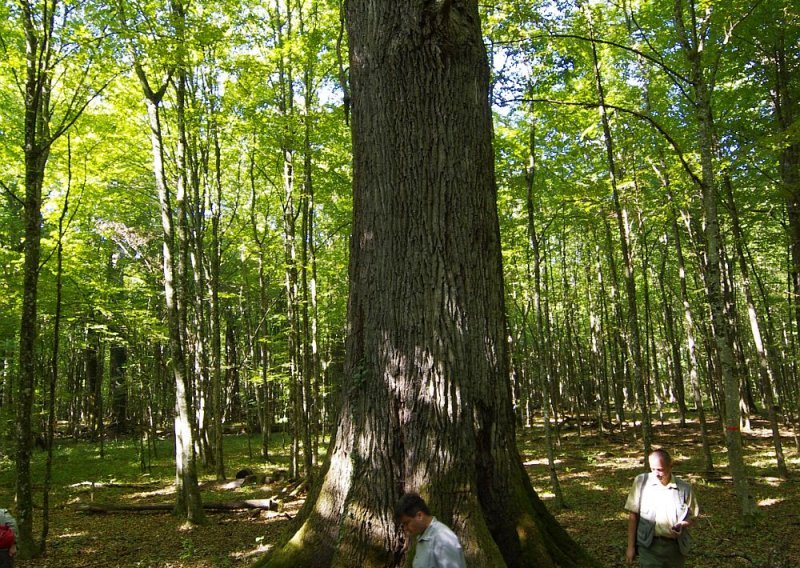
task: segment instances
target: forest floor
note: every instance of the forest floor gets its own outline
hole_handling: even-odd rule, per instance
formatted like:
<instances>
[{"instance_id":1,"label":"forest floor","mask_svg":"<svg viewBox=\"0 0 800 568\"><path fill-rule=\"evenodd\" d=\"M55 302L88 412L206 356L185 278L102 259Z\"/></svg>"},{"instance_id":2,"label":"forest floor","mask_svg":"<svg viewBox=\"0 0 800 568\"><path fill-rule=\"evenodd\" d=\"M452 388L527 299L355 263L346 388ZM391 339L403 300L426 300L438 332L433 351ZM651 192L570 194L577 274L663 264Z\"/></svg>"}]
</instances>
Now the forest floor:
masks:
<instances>
[{"instance_id":1,"label":"forest floor","mask_svg":"<svg viewBox=\"0 0 800 568\"><path fill-rule=\"evenodd\" d=\"M169 461L170 442L164 439L148 473L141 473L135 445L131 442L108 442L102 459L95 444L61 441L56 453L47 556L16 563L17 568L140 567L178 568L243 567L274 546L302 504L303 494L292 495L295 486L284 481L239 487L213 481L213 476L203 476L203 500L210 503L248 499L279 498L283 504L280 511L239 510L209 512L207 526L187 527L166 511L87 513L81 505L168 503L174 502L173 471ZM763 422L754 422L752 431L745 433L745 458L760 515L746 523L739 520L737 501L725 467L726 455L718 423L711 425L714 435L713 454L717 472L710 475L704 472L698 425L692 422L682 429L676 419L654 422L655 445L671 450L676 461L675 474L693 482L702 511L702 520L693 528L694 550L687 567L730 568L784 568L800 566L800 483L800 459L789 431L782 440L792 477L785 481L776 476L771 438ZM622 507L634 476L643 470L640 444L632 429L623 433L602 433L571 420L560 429L560 446L555 449L558 474L567 508L556 510L551 488L542 428L524 429L519 447L535 488L557 519L604 567L624 567L627 516ZM231 437L225 439L229 475L244 467L271 475L284 466L281 462L270 465L252 456L245 436ZM0 506L10 506L13 496L13 464L0 461ZM43 452L34 459L34 475L42 472ZM279 439L274 454L280 456L281 444Z\"/></svg>"}]
</instances>

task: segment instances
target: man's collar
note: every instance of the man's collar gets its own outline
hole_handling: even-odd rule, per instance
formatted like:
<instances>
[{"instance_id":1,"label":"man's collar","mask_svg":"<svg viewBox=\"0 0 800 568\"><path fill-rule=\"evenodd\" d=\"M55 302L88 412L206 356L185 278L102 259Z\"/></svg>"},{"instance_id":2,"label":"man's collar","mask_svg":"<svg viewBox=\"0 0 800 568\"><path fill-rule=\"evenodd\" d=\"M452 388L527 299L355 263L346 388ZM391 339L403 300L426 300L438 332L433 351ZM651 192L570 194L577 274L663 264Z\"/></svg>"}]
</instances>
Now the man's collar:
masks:
<instances>
[{"instance_id":1,"label":"man's collar","mask_svg":"<svg viewBox=\"0 0 800 568\"><path fill-rule=\"evenodd\" d=\"M437 521L436 517L432 517L431 521L424 531L417 538L418 542L432 538L433 529L432 528Z\"/></svg>"}]
</instances>

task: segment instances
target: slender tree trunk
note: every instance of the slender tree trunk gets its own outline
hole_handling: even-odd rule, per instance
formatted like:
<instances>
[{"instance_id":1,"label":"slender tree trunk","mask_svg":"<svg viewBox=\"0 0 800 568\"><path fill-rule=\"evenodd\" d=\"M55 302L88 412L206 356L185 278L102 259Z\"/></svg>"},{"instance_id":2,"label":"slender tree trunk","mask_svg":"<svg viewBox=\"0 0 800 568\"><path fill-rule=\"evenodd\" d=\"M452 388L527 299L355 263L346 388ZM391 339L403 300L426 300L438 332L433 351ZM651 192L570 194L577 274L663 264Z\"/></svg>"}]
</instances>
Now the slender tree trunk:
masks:
<instances>
[{"instance_id":1,"label":"slender tree trunk","mask_svg":"<svg viewBox=\"0 0 800 568\"><path fill-rule=\"evenodd\" d=\"M601 433L604 429L604 418L610 424L612 420L611 415L611 394L608 381L606 349L602 341L602 318L596 305L595 295L591 292L593 288L591 263L587 262L585 266L586 287L591 347L591 357L590 361L596 383L596 397L598 428ZM605 292L601 288L597 295L601 295Z\"/></svg>"},{"instance_id":2,"label":"slender tree trunk","mask_svg":"<svg viewBox=\"0 0 800 568\"><path fill-rule=\"evenodd\" d=\"M600 313L601 344L608 346L603 351L603 364L607 374L611 376L611 391L613 395L615 417L620 433L624 436L624 423L625 417L622 384L622 379L619 375L620 371L619 350L619 334L614 332L615 327L611 320L608 307L609 295L606 290L606 286L602 271L601 252L602 246L595 237L596 244L594 258L594 270L599 291ZM604 222L604 228L608 228L608 224Z\"/></svg>"},{"instance_id":3,"label":"slender tree trunk","mask_svg":"<svg viewBox=\"0 0 800 568\"><path fill-rule=\"evenodd\" d=\"M18 551L21 558L30 558L40 553L33 537L33 501L31 475L32 417L36 370L35 346L38 332L37 317L38 288L42 225L41 208L45 170L50 151L49 118L51 43L57 0L47 0L41 20L42 29L38 28L39 8L26 1L20 2L26 47L26 70L24 86L24 167L25 173L23 269L23 289L19 346L19 377L16 400L16 503L18 526Z\"/></svg>"},{"instance_id":4,"label":"slender tree trunk","mask_svg":"<svg viewBox=\"0 0 800 568\"><path fill-rule=\"evenodd\" d=\"M748 483L743 456L740 426L739 395L740 383L733 352L731 331L727 320L722 289L721 258L720 253L722 246L718 214L718 190L714 172L714 157L715 147L712 108L712 84L707 78L707 73L713 72L704 67L703 39L698 37L694 0L675 0L675 24L685 59L689 66L697 131L697 144L700 155L702 172L701 180L702 200L705 216L705 237L707 249L706 281L714 331L714 337L724 386L725 400L724 423L729 466L740 507L741 513L746 516L755 513L756 507ZM687 12L693 27L687 32L684 20Z\"/></svg>"},{"instance_id":5,"label":"slender tree trunk","mask_svg":"<svg viewBox=\"0 0 800 568\"><path fill-rule=\"evenodd\" d=\"M644 462L650 454L653 440L650 413L645 380L646 371L643 364L638 314L638 307L634 264L631 249L631 241L627 210L622 207L618 189L618 174L610 125L606 110L605 93L597 52L596 43L591 41L595 84L600 104L600 116L603 132L612 193L612 201L616 218L623 261L627 303L627 330L630 343L629 350L632 357L631 363L637 402L642 414L642 430ZM590 35L594 34L593 27L590 22ZM588 9L587 14L591 23L591 15Z\"/></svg>"},{"instance_id":6,"label":"slender tree trunk","mask_svg":"<svg viewBox=\"0 0 800 568\"><path fill-rule=\"evenodd\" d=\"M222 383L221 312L219 295L221 282L221 258L222 254L220 229L222 212L222 176L221 153L218 126L215 118L212 129L214 157L214 182L215 196L211 201L212 210L211 221L211 245L210 266L208 283L210 295L210 320L212 375L211 382L212 398L212 407L211 411L214 437L214 459L216 479L222 480L226 479L223 445L223 411L224 401Z\"/></svg>"},{"instance_id":7,"label":"slender tree trunk","mask_svg":"<svg viewBox=\"0 0 800 568\"><path fill-rule=\"evenodd\" d=\"M125 434L129 431L128 418L128 387L126 374L127 352L127 348L123 345L112 345L110 348L109 363L109 375L111 394L111 408L112 420L111 429L118 434Z\"/></svg>"},{"instance_id":8,"label":"slender tree trunk","mask_svg":"<svg viewBox=\"0 0 800 568\"><path fill-rule=\"evenodd\" d=\"M660 420L663 426L664 414L664 400L669 394L669 387L662 386L658 365L658 355L655 342L655 333L652 328L651 305L648 269L650 262L650 253L647 240L647 231L642 229L641 245L642 249L641 265L642 269L642 288L644 303L644 343L645 351L643 360L644 368L644 380L646 387L646 393L655 396ZM640 227L644 224L641 218L641 211L639 211Z\"/></svg>"},{"instance_id":9,"label":"slender tree trunk","mask_svg":"<svg viewBox=\"0 0 800 568\"><path fill-rule=\"evenodd\" d=\"M687 408L685 397L685 388L680 346L675 329L675 320L672 299L666 288L666 266L668 257L666 243L662 255L662 260L659 275L659 284L664 312L665 330L665 338L669 346L672 359L673 375L673 385L679 409L681 423L681 427L686 427ZM665 243L669 242L665 237Z\"/></svg>"},{"instance_id":10,"label":"slender tree trunk","mask_svg":"<svg viewBox=\"0 0 800 568\"><path fill-rule=\"evenodd\" d=\"M534 314L536 325L534 337L538 338L536 352L539 357L539 363L536 370L539 380L535 384L541 391L543 396L542 405L544 427L547 450L548 467L550 474L551 487L553 491L556 507L563 508L565 504L563 495L556 470L552 431L550 420L550 393L552 376L551 349L549 338L545 334L544 316L541 299L541 264L542 256L539 249L540 239L536 229L534 197L536 169L536 151L535 126L532 125L530 135L530 151L529 166L526 175L527 186L526 203L528 226L528 236L533 258L534 272Z\"/></svg>"},{"instance_id":11,"label":"slender tree trunk","mask_svg":"<svg viewBox=\"0 0 800 568\"><path fill-rule=\"evenodd\" d=\"M780 476L785 478L789 476L783 452L774 397L775 382L773 369L761 333L761 327L755 305L751 288L749 269L744 251L743 236L730 178L725 177L724 184L727 190L728 208L731 218L734 242L741 272L740 281L745 294L752 337L758 360L758 371L765 405L767 410L772 433L777 468Z\"/></svg>"},{"instance_id":12,"label":"slender tree trunk","mask_svg":"<svg viewBox=\"0 0 800 568\"><path fill-rule=\"evenodd\" d=\"M700 426L701 439L706 471L710 472L715 471L711 451L704 405L698 372L697 349L693 313L686 280L686 268L679 226L677 220L677 213L670 187L670 182L665 169L661 168L663 182L671 203L670 221L675 247L678 272L685 324L689 383L691 387Z\"/></svg>"},{"instance_id":13,"label":"slender tree trunk","mask_svg":"<svg viewBox=\"0 0 800 568\"><path fill-rule=\"evenodd\" d=\"M300 323L298 300L299 287L298 278L296 240L296 205L294 201L295 185L294 175L293 152L289 150L284 150L284 189L285 193L284 210L284 256L285 260L284 281L286 297L286 315L289 329L288 334L289 369L289 402L291 406L290 416L292 436L289 472L291 479L300 476L300 445L304 423L302 411L303 381L303 372L301 368Z\"/></svg>"},{"instance_id":14,"label":"slender tree trunk","mask_svg":"<svg viewBox=\"0 0 800 568\"><path fill-rule=\"evenodd\" d=\"M270 361L269 335L270 325L269 281L267 277L266 256L266 229L260 228L257 220L256 213L260 208L257 201L255 152L250 152L248 173L251 192L250 220L253 233L253 238L258 247L259 316L254 339L257 343L258 347L260 375L260 383L257 388L261 401L259 405L259 411L261 434L261 456L268 461L270 457L269 443L271 438L274 414L274 402L271 385L269 381Z\"/></svg>"},{"instance_id":15,"label":"slender tree trunk","mask_svg":"<svg viewBox=\"0 0 800 568\"><path fill-rule=\"evenodd\" d=\"M225 381L228 390L229 408L229 419L234 422L243 420L244 413L242 407L242 400L241 385L239 369L239 356L236 331L233 324L232 318L229 314L226 319L225 352L225 373L226 377Z\"/></svg>"},{"instance_id":16,"label":"slender tree trunk","mask_svg":"<svg viewBox=\"0 0 800 568\"><path fill-rule=\"evenodd\" d=\"M101 429L103 407L102 400L102 368L100 360L100 339L94 327L94 321L89 321L86 332L86 346L84 350L84 360L87 389L90 396L90 405L88 409L89 425L92 441L101 442L102 427Z\"/></svg>"},{"instance_id":17,"label":"slender tree trunk","mask_svg":"<svg viewBox=\"0 0 800 568\"><path fill-rule=\"evenodd\" d=\"M611 304L612 314L606 314L607 325L605 326L611 336L607 339L613 343L614 349L612 365L612 374L614 383L615 401L617 416L621 429L625 421L625 386L628 366L627 361L625 344L624 321L619 291L619 284L616 259L614 255L612 234L610 225L604 215L603 223L604 235L604 250L607 260L610 286L608 300ZM598 260L598 278L602 278L601 267Z\"/></svg>"},{"instance_id":18,"label":"slender tree trunk","mask_svg":"<svg viewBox=\"0 0 800 568\"><path fill-rule=\"evenodd\" d=\"M316 211L313 172L314 165L312 140L313 124L313 103L316 96L315 78L314 74L316 58L311 56L306 59L304 74L304 140L303 147L304 169L303 231L304 237L302 254L303 258L304 327L306 340L304 382L308 447L306 451L306 468L309 484L313 483L313 467L317 465L317 451L321 427L319 407L320 401L320 370L321 364L319 346L317 294L317 278L315 220ZM310 12L314 30L317 26L316 15L316 2L313 2ZM301 13L300 35L305 33L304 20Z\"/></svg>"},{"instance_id":19,"label":"slender tree trunk","mask_svg":"<svg viewBox=\"0 0 800 568\"><path fill-rule=\"evenodd\" d=\"M52 481L53 449L56 421L56 391L59 375L60 335L62 308L63 274L63 238L66 230L64 225L69 209L70 196L72 185L72 161L71 142L68 135L67 140L67 184L62 211L58 223L58 238L56 246L56 280L55 311L53 319L53 343L50 372L48 376L47 393L47 401L46 456L44 482L42 501L42 531L40 536L39 551L45 553L50 524L50 496Z\"/></svg>"},{"instance_id":20,"label":"slender tree trunk","mask_svg":"<svg viewBox=\"0 0 800 568\"><path fill-rule=\"evenodd\" d=\"M153 158L153 168L160 207L163 240L162 253L164 284L170 351L170 362L175 382L175 408L176 500L176 513L187 518L189 522L198 524L204 522L204 518L197 479L191 416L193 409L190 403L189 388L178 288L182 284L176 281L178 263L175 257L177 245L171 194L167 184L161 125L160 104L169 84L166 80L156 92L152 90L141 66L136 62L135 68L144 92L148 112Z\"/></svg>"}]
</instances>

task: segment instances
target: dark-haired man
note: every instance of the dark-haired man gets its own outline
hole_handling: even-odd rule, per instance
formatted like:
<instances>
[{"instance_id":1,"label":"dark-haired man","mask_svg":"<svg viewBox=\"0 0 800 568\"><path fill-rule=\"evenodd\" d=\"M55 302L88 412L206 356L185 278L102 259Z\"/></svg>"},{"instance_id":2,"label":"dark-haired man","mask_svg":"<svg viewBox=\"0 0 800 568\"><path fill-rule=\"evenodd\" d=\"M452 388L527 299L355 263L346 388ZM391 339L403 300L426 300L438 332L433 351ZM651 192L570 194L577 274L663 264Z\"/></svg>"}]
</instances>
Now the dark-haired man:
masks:
<instances>
[{"instance_id":1,"label":"dark-haired man","mask_svg":"<svg viewBox=\"0 0 800 568\"><path fill-rule=\"evenodd\" d=\"M651 472L638 475L634 481L626 502L625 507L629 514L626 560L630 566L636 555L637 544L641 568L683 568L690 545L689 529L699 513L699 508L691 487L688 483L672 475L673 462L668 452L661 448L652 452L648 459Z\"/></svg>"},{"instance_id":2,"label":"dark-haired man","mask_svg":"<svg viewBox=\"0 0 800 568\"><path fill-rule=\"evenodd\" d=\"M395 507L395 516L408 537L417 536L417 544L413 562L413 568L466 568L464 553L457 536L445 525L432 516L424 500L417 493L405 493Z\"/></svg>"}]
</instances>

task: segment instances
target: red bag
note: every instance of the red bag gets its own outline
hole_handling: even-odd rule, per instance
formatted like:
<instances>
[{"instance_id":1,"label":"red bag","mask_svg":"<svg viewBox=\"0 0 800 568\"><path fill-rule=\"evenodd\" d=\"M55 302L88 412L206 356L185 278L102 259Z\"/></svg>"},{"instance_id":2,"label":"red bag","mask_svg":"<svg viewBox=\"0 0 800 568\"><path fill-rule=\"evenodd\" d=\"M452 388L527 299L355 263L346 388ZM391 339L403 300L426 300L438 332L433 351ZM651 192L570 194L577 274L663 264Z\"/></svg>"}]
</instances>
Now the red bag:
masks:
<instances>
[{"instance_id":1,"label":"red bag","mask_svg":"<svg viewBox=\"0 0 800 568\"><path fill-rule=\"evenodd\" d=\"M3 525L0 525L0 549L10 549L15 543L15 536L12 528L7 524Z\"/></svg>"}]
</instances>

